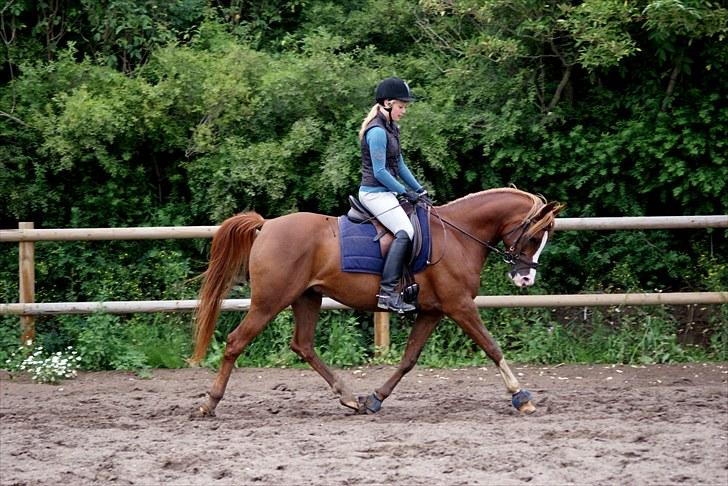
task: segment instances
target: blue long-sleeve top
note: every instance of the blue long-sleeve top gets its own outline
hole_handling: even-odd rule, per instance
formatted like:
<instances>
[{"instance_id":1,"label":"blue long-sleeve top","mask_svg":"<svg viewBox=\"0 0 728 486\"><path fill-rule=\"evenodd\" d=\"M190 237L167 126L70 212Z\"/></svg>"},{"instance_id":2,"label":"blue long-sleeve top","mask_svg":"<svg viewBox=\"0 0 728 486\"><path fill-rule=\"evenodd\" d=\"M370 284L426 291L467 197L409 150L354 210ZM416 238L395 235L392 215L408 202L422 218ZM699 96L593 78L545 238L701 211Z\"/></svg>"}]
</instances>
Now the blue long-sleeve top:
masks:
<instances>
[{"instance_id":1,"label":"blue long-sleeve top","mask_svg":"<svg viewBox=\"0 0 728 486\"><path fill-rule=\"evenodd\" d=\"M397 193L404 193L406 190L405 186L396 179L386 168L386 159L387 137L384 129L380 127L373 127L366 134L366 141L369 146L373 172L374 176L382 185L377 187L369 186L361 186L360 190L366 192L380 192L391 191ZM401 153L400 154L398 166L399 168L399 175L406 185L416 191L422 188L422 186L413 175L407 166Z\"/></svg>"}]
</instances>

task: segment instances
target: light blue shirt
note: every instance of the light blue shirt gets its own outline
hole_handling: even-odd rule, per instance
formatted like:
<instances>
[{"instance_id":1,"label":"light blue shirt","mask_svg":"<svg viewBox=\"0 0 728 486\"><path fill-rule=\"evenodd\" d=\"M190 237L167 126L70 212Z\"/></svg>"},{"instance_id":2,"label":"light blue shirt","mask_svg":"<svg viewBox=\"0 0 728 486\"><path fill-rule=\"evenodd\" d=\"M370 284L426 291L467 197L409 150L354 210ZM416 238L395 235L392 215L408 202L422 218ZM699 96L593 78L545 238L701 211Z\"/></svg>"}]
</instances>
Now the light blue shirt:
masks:
<instances>
[{"instance_id":1,"label":"light blue shirt","mask_svg":"<svg viewBox=\"0 0 728 486\"><path fill-rule=\"evenodd\" d=\"M396 179L386 168L386 159L387 137L384 129L378 126L370 129L366 135L366 141L369 146L372 163L373 175L384 187L361 186L360 190L366 192L382 192L389 191L397 193L404 193L406 190L405 186ZM402 154L400 153L398 166L400 178L412 189L416 191L423 187L415 178L405 163Z\"/></svg>"}]
</instances>

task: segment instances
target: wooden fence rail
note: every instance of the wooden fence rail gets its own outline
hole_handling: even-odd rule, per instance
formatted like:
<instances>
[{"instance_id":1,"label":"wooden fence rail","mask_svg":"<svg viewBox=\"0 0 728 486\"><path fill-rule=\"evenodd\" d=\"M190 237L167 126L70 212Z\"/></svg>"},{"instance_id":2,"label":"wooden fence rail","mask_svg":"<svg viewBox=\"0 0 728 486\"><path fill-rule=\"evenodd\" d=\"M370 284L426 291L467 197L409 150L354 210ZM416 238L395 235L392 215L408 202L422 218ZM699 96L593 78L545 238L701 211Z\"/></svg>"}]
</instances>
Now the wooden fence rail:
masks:
<instances>
[{"instance_id":1,"label":"wooden fence rail","mask_svg":"<svg viewBox=\"0 0 728 486\"><path fill-rule=\"evenodd\" d=\"M0 304L0 315L20 315L23 340L34 338L34 316L53 314L84 314L98 312L120 314L142 312L178 312L193 311L197 305L197 300L90 302L64 303L34 303L35 280L34 241L134 240L165 239L210 238L216 233L217 226L119 228L53 229L33 229L33 223L21 222L17 230L0 230L0 242L18 242L20 251L19 261L20 265L19 273L20 293L19 303ZM728 304L728 292L714 292L615 294L530 295L520 296L477 296L474 301L478 307L540 307L690 304ZM572 218L557 218L554 230L627 230L705 228L728 228L728 215L703 216ZM386 313L375 313L375 346L389 347L389 323ZM246 311L249 305L249 299L228 299L223 302L222 311ZM323 303L323 309L346 309L347 307L327 297Z\"/></svg>"},{"instance_id":2,"label":"wooden fence rail","mask_svg":"<svg viewBox=\"0 0 728 486\"><path fill-rule=\"evenodd\" d=\"M474 300L477 307L483 308L532 307L581 307L635 305L728 304L728 292L678 292L674 293L644 293L590 294L477 296ZM117 314L166 312L192 312L197 308L198 300L167 300L163 301L129 301L57 303L18 303L0 304L0 314L27 316L45 315L102 313ZM227 299L222 302L222 311L248 311L251 299ZM322 310L351 309L330 298L323 298Z\"/></svg>"},{"instance_id":3,"label":"wooden fence rail","mask_svg":"<svg viewBox=\"0 0 728 486\"><path fill-rule=\"evenodd\" d=\"M172 239L211 238L219 226L159 227L98 228L39 229L21 228L17 229L0 230L0 242L45 241L72 241ZM720 228L728 228L728 215L710 215L707 216L632 217L557 218L554 230L618 230L659 229Z\"/></svg>"}]
</instances>

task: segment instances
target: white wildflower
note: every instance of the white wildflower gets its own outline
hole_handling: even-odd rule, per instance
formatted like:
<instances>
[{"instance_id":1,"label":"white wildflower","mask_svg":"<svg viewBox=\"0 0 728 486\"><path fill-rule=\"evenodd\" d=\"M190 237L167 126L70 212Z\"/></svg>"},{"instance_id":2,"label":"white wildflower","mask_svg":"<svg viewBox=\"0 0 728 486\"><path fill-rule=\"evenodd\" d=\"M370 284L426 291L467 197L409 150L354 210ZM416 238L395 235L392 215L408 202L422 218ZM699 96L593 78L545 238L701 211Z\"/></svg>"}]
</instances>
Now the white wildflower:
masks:
<instances>
[{"instance_id":1,"label":"white wildflower","mask_svg":"<svg viewBox=\"0 0 728 486\"><path fill-rule=\"evenodd\" d=\"M42 345L38 345L34 349L26 348L20 348L25 356L20 362L13 365L11 359L6 362L19 371L28 372L33 380L42 383L57 383L62 379L75 377L81 358L70 345L66 349L69 353L57 352L49 355L45 355ZM32 344L32 340L25 343L30 347ZM15 358L14 354L11 358Z\"/></svg>"}]
</instances>

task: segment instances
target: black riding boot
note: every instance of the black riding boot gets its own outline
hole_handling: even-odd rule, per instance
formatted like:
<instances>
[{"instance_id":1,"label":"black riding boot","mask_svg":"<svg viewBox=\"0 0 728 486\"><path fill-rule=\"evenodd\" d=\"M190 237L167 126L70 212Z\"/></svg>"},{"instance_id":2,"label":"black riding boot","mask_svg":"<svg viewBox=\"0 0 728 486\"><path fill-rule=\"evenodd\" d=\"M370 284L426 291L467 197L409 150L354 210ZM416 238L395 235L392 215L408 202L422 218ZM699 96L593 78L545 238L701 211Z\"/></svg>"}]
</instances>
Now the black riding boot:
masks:
<instances>
[{"instance_id":1,"label":"black riding boot","mask_svg":"<svg viewBox=\"0 0 728 486\"><path fill-rule=\"evenodd\" d=\"M395 238L391 245L384 264L378 297L378 307L395 312L402 313L415 311L416 307L403 301L401 293L396 291L397 285L401 277L405 258L410 251L411 241L409 237L405 231L399 231L395 234Z\"/></svg>"}]
</instances>

